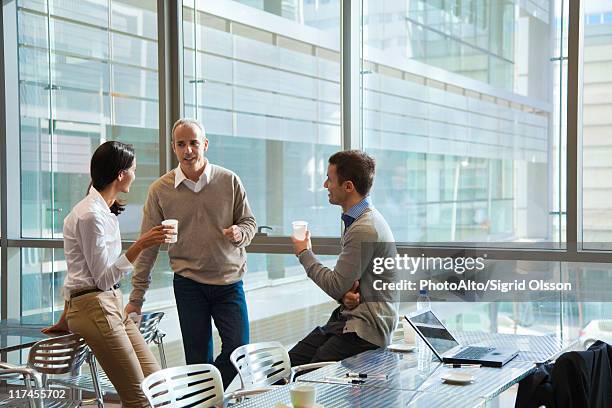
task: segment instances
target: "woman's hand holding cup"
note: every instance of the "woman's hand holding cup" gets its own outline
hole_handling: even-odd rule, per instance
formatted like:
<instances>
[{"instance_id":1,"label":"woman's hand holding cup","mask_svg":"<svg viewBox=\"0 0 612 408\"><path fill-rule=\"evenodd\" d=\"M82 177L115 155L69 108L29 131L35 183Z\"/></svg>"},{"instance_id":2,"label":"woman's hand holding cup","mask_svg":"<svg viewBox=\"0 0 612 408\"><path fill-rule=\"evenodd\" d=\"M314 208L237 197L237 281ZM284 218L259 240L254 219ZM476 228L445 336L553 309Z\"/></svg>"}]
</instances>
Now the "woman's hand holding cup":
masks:
<instances>
[{"instance_id":1,"label":"woman's hand holding cup","mask_svg":"<svg viewBox=\"0 0 612 408\"><path fill-rule=\"evenodd\" d=\"M138 244L144 249L165 243L174 242L171 240L176 240L176 233L173 227L162 225L154 227L146 233L142 234L136 242Z\"/></svg>"},{"instance_id":2,"label":"woman's hand holding cup","mask_svg":"<svg viewBox=\"0 0 612 408\"><path fill-rule=\"evenodd\" d=\"M165 243L169 243L176 242L177 228L169 225L159 225L152 228L148 231L142 234L134 244L130 247L126 253L126 256L131 263L134 262L142 250Z\"/></svg>"}]
</instances>

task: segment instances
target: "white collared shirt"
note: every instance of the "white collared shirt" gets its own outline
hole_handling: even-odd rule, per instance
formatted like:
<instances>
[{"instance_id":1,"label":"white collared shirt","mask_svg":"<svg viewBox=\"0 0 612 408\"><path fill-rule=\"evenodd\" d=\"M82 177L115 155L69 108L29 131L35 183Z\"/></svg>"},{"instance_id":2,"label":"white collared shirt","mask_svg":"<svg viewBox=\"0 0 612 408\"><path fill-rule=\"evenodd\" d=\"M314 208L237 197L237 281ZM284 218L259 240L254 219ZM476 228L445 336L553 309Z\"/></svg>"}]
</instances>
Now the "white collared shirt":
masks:
<instances>
[{"instance_id":1,"label":"white collared shirt","mask_svg":"<svg viewBox=\"0 0 612 408\"><path fill-rule=\"evenodd\" d=\"M92 187L88 195L75 206L65 219L63 229L65 257L67 265L67 272L64 284L64 299L69 300L70 294L79 290L97 287L101 290L107 290L113 287L124 275L132 270L132 265L128 260L125 254L121 255L121 238L117 217L110 210L106 202L96 189Z\"/></svg>"},{"instance_id":2,"label":"white collared shirt","mask_svg":"<svg viewBox=\"0 0 612 408\"><path fill-rule=\"evenodd\" d=\"M199 178L197 183L187 178L181 169L180 164L175 170L175 180L174 187L177 188L182 182L192 191L196 193L200 192L204 186L210 182L211 176L211 165L209 161L207 161L203 172Z\"/></svg>"}]
</instances>

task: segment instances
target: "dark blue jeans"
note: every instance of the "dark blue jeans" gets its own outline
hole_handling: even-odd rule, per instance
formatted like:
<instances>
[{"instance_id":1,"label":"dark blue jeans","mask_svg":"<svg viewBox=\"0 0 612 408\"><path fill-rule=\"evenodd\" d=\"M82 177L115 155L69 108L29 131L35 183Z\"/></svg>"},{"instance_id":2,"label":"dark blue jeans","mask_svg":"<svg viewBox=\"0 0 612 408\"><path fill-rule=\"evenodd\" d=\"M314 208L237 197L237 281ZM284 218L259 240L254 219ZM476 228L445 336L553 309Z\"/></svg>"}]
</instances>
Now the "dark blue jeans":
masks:
<instances>
[{"instance_id":1,"label":"dark blue jeans","mask_svg":"<svg viewBox=\"0 0 612 408\"><path fill-rule=\"evenodd\" d=\"M227 285L211 285L199 283L179 275L175 274L173 281L174 290L182 334L183 345L187 364L212 363L218 368L222 376L224 387L229 385L237 373L229 359L230 355L237 347L249 343L249 329L248 314L242 281ZM213 362L213 343L211 317L213 319L221 340L221 352Z\"/></svg>"}]
</instances>

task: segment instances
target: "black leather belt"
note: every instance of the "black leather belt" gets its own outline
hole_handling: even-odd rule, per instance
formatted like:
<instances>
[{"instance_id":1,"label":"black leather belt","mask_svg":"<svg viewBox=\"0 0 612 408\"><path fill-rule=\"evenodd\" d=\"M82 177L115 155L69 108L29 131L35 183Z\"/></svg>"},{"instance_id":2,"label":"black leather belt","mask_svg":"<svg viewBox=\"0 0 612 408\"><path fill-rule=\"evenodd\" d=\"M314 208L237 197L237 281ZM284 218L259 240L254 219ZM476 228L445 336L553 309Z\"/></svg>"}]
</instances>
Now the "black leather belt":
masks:
<instances>
[{"instance_id":1,"label":"black leather belt","mask_svg":"<svg viewBox=\"0 0 612 408\"><path fill-rule=\"evenodd\" d=\"M81 296L89 293L98 292L104 292L100 289L96 288L93 288L89 289L81 290L70 294L70 299L73 299L79 296ZM115 289L119 289L121 284L117 283L110 289L107 290L109 291Z\"/></svg>"}]
</instances>

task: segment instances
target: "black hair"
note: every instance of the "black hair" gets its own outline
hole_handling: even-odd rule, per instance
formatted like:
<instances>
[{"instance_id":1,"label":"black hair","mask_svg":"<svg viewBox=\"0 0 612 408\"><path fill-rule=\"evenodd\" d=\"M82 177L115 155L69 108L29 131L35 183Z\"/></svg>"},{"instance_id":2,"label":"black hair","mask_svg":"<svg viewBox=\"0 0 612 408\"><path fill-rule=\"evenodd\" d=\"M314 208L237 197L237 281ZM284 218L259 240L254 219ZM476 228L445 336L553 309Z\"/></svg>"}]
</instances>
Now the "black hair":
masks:
<instances>
[{"instance_id":1,"label":"black hair","mask_svg":"<svg viewBox=\"0 0 612 408\"><path fill-rule=\"evenodd\" d=\"M125 171L131 168L134 162L134 150L132 145L116 141L107 141L99 146L92 155L90 167L91 182L88 191L93 187L99 192L103 191L110 184L118 177L121 171ZM110 210L113 214L118 215L125 210L125 202L117 200L111 205Z\"/></svg>"},{"instance_id":2,"label":"black hair","mask_svg":"<svg viewBox=\"0 0 612 408\"><path fill-rule=\"evenodd\" d=\"M336 165L336 172L340 182L351 181L355 187L356 191L362 196L367 196L373 184L375 172L375 159L362 151L358 150L349 150L347 151L340 151L336 153L329 158L329 164Z\"/></svg>"}]
</instances>

